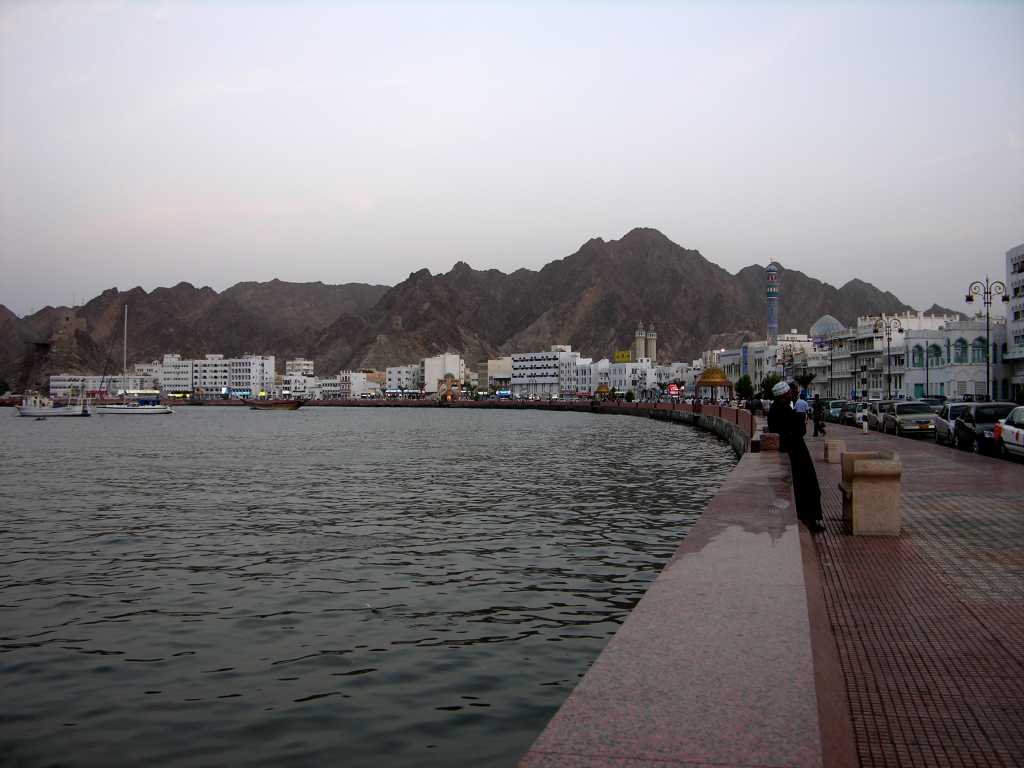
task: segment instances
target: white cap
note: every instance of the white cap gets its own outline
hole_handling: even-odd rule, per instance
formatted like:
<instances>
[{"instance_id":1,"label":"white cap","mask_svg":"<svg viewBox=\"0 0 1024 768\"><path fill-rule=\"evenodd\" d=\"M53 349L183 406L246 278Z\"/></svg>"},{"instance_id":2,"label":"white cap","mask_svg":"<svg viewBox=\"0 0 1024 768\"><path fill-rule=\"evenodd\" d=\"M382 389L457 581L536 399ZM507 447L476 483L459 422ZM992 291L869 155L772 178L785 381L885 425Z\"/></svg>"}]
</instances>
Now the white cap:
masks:
<instances>
[{"instance_id":1,"label":"white cap","mask_svg":"<svg viewBox=\"0 0 1024 768\"><path fill-rule=\"evenodd\" d=\"M789 384L784 381L780 381L774 385L772 389L772 393L774 397L779 397L789 392L790 388Z\"/></svg>"}]
</instances>

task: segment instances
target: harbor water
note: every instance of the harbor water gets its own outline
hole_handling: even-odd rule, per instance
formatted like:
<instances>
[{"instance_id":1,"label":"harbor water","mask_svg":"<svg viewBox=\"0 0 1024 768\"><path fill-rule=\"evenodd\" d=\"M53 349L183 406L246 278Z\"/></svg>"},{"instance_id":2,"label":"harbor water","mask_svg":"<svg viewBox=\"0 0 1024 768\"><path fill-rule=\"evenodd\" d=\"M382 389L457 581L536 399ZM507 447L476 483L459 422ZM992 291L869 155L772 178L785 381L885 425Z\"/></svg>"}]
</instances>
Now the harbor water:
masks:
<instances>
[{"instance_id":1,"label":"harbor water","mask_svg":"<svg viewBox=\"0 0 1024 768\"><path fill-rule=\"evenodd\" d=\"M172 416L32 420L0 414L0 765L179 765L514 766L660 570L736 461L729 446L698 430L648 419L568 413L455 409L307 408L294 412L255 412L240 408L182 407Z\"/></svg>"}]
</instances>

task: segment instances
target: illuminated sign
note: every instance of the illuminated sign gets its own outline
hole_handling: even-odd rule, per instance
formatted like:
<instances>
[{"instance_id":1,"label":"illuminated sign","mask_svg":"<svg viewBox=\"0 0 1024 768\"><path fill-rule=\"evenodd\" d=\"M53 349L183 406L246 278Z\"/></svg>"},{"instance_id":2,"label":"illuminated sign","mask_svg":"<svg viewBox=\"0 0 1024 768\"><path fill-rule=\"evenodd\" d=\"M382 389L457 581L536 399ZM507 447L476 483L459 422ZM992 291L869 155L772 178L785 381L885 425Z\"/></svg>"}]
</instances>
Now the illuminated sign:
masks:
<instances>
[{"instance_id":1,"label":"illuminated sign","mask_svg":"<svg viewBox=\"0 0 1024 768\"><path fill-rule=\"evenodd\" d=\"M616 363L627 363L631 362L631 354L629 350L618 350L613 353L613 361Z\"/></svg>"}]
</instances>

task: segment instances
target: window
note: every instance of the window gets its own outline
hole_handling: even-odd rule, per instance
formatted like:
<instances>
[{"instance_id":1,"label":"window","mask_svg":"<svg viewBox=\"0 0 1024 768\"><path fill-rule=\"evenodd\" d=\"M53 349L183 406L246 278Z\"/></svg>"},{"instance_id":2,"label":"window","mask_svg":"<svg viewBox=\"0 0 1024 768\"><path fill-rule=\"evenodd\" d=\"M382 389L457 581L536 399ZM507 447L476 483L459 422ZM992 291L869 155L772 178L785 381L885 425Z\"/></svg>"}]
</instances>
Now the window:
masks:
<instances>
[{"instance_id":1,"label":"window","mask_svg":"<svg viewBox=\"0 0 1024 768\"><path fill-rule=\"evenodd\" d=\"M971 360L972 364L985 364L985 343L983 339L977 337L971 345Z\"/></svg>"},{"instance_id":2,"label":"window","mask_svg":"<svg viewBox=\"0 0 1024 768\"><path fill-rule=\"evenodd\" d=\"M967 352L968 346L966 340L960 338L955 342L953 352L953 362L957 364L967 364Z\"/></svg>"},{"instance_id":3,"label":"window","mask_svg":"<svg viewBox=\"0 0 1024 768\"><path fill-rule=\"evenodd\" d=\"M912 361L912 367L919 368L923 366L924 362L923 360L924 356L924 350L918 345L913 348L911 357Z\"/></svg>"}]
</instances>

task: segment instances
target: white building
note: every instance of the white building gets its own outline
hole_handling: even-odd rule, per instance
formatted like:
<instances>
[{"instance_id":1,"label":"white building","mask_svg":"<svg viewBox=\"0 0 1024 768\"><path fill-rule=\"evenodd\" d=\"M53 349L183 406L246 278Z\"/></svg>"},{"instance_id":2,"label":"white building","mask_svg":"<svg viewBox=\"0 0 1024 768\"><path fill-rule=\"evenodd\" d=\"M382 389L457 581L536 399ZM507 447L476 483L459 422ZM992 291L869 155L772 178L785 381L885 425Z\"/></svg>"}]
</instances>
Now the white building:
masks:
<instances>
[{"instance_id":1,"label":"white building","mask_svg":"<svg viewBox=\"0 0 1024 768\"><path fill-rule=\"evenodd\" d=\"M489 359L487 362L487 383L488 389L494 391L511 389L512 369L512 356L506 356L495 359Z\"/></svg>"},{"instance_id":2,"label":"white building","mask_svg":"<svg viewBox=\"0 0 1024 768\"><path fill-rule=\"evenodd\" d=\"M72 398L83 394L87 397L115 397L127 391L153 390L152 377L129 374L126 378L121 375L111 376L76 374L59 374L49 376L49 393L51 398Z\"/></svg>"},{"instance_id":3,"label":"white building","mask_svg":"<svg viewBox=\"0 0 1024 768\"><path fill-rule=\"evenodd\" d=\"M314 376L314 361L303 358L298 358L286 361L285 368L285 374L294 376L299 375L310 377Z\"/></svg>"},{"instance_id":4,"label":"white building","mask_svg":"<svg viewBox=\"0 0 1024 768\"><path fill-rule=\"evenodd\" d=\"M898 396L915 398L927 395L944 395L951 399L986 396L989 391L986 377L985 350L985 319L973 318L969 320L948 322L936 330L912 330L905 333L903 340L904 349L901 387ZM989 368L992 379L994 399L1008 399L1011 393L1007 369L999 352L1006 342L1007 326L1003 318L991 320L990 335L992 354Z\"/></svg>"},{"instance_id":5,"label":"white building","mask_svg":"<svg viewBox=\"0 0 1024 768\"><path fill-rule=\"evenodd\" d=\"M364 393L368 393L370 389L366 372L348 371L342 371L338 374L339 396L342 399L354 399L362 397ZM377 388L379 392L379 385Z\"/></svg>"},{"instance_id":6,"label":"white building","mask_svg":"<svg viewBox=\"0 0 1024 768\"><path fill-rule=\"evenodd\" d=\"M1004 373L1007 380L1005 385L999 388L1007 390L1007 398L1019 403L1024 402L1024 243L1009 250L1006 255L1006 290L1010 299L1007 310L1006 348L999 348L1006 361L1006 369Z\"/></svg>"},{"instance_id":7,"label":"white building","mask_svg":"<svg viewBox=\"0 0 1024 768\"><path fill-rule=\"evenodd\" d=\"M438 393L444 386L446 377L451 376L460 384L465 380L465 363L462 357L456 353L446 353L425 359L420 363L421 370L420 379L423 390L428 393Z\"/></svg>"},{"instance_id":8,"label":"white building","mask_svg":"<svg viewBox=\"0 0 1024 768\"><path fill-rule=\"evenodd\" d=\"M646 394L658 391L656 373L649 358L641 358L635 362L623 363L611 363L609 371L610 388L620 395L630 392L636 397L642 397Z\"/></svg>"},{"instance_id":9,"label":"white building","mask_svg":"<svg viewBox=\"0 0 1024 768\"><path fill-rule=\"evenodd\" d=\"M182 359L178 354L165 354L161 365L160 388L166 394L193 395L200 398L236 397L247 398L272 393L275 385L275 356L244 355L238 358L226 358L221 354L209 354L200 359Z\"/></svg>"},{"instance_id":10,"label":"white building","mask_svg":"<svg viewBox=\"0 0 1024 768\"><path fill-rule=\"evenodd\" d=\"M578 379L576 368L580 357L578 352L573 352L570 347L563 345L553 345L549 351L539 352L516 353L512 355L512 372L511 383L513 396L520 397L536 396L545 398L554 396L576 394Z\"/></svg>"},{"instance_id":11,"label":"white building","mask_svg":"<svg viewBox=\"0 0 1024 768\"><path fill-rule=\"evenodd\" d=\"M422 387L421 374L421 366L417 364L391 366L386 368L385 386L387 390L413 392L420 391Z\"/></svg>"}]
</instances>

